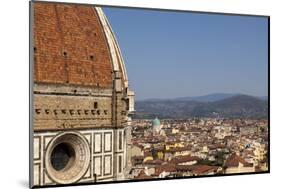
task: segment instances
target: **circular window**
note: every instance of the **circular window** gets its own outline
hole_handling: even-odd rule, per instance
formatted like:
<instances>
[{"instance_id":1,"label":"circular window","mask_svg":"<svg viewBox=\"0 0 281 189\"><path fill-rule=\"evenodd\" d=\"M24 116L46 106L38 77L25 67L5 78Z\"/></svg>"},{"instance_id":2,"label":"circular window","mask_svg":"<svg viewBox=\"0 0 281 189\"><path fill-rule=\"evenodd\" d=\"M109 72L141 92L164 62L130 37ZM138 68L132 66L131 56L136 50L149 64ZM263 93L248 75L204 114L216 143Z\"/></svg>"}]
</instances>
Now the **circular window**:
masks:
<instances>
[{"instance_id":1,"label":"circular window","mask_svg":"<svg viewBox=\"0 0 281 189\"><path fill-rule=\"evenodd\" d=\"M56 171L62 171L72 166L73 163L75 159L75 152L71 145L66 143L60 143L54 148L51 154L51 164Z\"/></svg>"},{"instance_id":2,"label":"circular window","mask_svg":"<svg viewBox=\"0 0 281 189\"><path fill-rule=\"evenodd\" d=\"M53 139L48 146L46 153L46 159L45 161L46 165L46 169L51 179L57 183L63 184L67 184L76 182L81 179L86 172L89 166L90 160L90 155L89 144L83 136L78 133L74 132L69 132L60 134Z\"/></svg>"}]
</instances>

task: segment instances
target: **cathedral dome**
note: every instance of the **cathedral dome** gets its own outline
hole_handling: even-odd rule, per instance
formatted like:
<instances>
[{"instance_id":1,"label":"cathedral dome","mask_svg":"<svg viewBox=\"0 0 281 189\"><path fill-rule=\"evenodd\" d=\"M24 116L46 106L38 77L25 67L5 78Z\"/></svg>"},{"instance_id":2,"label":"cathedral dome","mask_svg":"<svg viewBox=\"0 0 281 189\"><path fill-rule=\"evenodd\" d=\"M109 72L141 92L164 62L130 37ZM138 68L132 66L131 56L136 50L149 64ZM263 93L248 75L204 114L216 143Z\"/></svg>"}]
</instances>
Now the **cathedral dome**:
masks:
<instances>
[{"instance_id":1,"label":"cathedral dome","mask_svg":"<svg viewBox=\"0 0 281 189\"><path fill-rule=\"evenodd\" d=\"M130 169L130 155L127 151L131 143L130 131L128 127L129 121L129 114L134 111L134 93L129 90L127 77L124 62L116 39L108 21L101 8L90 5L85 5L41 2L31 2L31 33L32 39L30 55L32 58L30 62L32 87L33 92L31 110L33 145L31 164L33 166L31 174L34 186L48 186L58 184L89 183L107 180L112 181L126 178ZM113 146L118 146L118 156L114 155L117 150ZM94 154L99 155L100 158L93 158Z\"/></svg>"},{"instance_id":2,"label":"cathedral dome","mask_svg":"<svg viewBox=\"0 0 281 189\"><path fill-rule=\"evenodd\" d=\"M41 83L86 86L102 88L113 88L114 73L119 72L121 73L117 76L122 79L123 88L126 88L127 80L126 71L120 51L119 47L107 19L102 11L100 7L86 6L82 6L70 4L40 3L34 3L34 25L33 29L34 35L34 79L35 83Z\"/></svg>"}]
</instances>

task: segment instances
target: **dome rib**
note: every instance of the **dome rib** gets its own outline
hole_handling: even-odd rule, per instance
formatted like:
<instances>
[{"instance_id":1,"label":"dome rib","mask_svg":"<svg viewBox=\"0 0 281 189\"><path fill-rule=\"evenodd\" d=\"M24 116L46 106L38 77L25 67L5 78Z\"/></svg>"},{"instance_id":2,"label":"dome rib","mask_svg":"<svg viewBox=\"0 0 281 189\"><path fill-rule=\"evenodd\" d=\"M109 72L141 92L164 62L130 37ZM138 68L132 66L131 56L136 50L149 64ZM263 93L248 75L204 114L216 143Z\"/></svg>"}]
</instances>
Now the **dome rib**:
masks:
<instances>
[{"instance_id":1,"label":"dome rib","mask_svg":"<svg viewBox=\"0 0 281 189\"><path fill-rule=\"evenodd\" d=\"M117 41L113 31L109 22L105 15L100 7L95 7L92 9L95 9L99 16L101 22L103 26L104 32L107 38L108 45L111 52L111 56L113 68L114 71L120 71L122 74L123 83L124 83L126 89L128 86L128 82L126 70L123 58Z\"/></svg>"}]
</instances>

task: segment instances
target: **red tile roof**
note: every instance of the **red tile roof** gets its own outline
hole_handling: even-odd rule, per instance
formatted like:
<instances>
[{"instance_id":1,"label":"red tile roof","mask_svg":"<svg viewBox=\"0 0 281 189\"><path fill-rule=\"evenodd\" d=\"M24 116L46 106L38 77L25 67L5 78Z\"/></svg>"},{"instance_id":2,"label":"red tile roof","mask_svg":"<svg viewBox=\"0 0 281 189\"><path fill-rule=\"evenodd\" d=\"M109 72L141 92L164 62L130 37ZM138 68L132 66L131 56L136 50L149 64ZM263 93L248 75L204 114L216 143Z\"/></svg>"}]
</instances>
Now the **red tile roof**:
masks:
<instances>
[{"instance_id":1,"label":"red tile roof","mask_svg":"<svg viewBox=\"0 0 281 189\"><path fill-rule=\"evenodd\" d=\"M201 165L197 165L193 166L192 174L193 173L197 175L200 175L206 173L212 172L216 172L219 167L215 166Z\"/></svg>"},{"instance_id":2,"label":"red tile roof","mask_svg":"<svg viewBox=\"0 0 281 189\"><path fill-rule=\"evenodd\" d=\"M200 158L196 156L193 156L188 155L184 156L178 156L174 158L169 162L174 163L176 164L189 162L193 161L197 161L201 159Z\"/></svg>"},{"instance_id":3,"label":"red tile roof","mask_svg":"<svg viewBox=\"0 0 281 189\"><path fill-rule=\"evenodd\" d=\"M242 164L243 164L244 167L252 167L253 165L253 164L248 162L241 157L237 155L235 153L233 154L226 159L224 166L227 167L238 167L240 162Z\"/></svg>"}]
</instances>

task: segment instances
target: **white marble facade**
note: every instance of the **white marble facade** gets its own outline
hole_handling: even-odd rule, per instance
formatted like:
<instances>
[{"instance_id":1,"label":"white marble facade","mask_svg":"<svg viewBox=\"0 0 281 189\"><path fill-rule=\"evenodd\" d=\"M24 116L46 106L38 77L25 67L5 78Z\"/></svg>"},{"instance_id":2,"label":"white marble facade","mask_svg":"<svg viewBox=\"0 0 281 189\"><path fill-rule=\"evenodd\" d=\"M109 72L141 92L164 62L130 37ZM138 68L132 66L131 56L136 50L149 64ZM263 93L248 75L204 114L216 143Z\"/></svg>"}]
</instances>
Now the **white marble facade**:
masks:
<instances>
[{"instance_id":1,"label":"white marble facade","mask_svg":"<svg viewBox=\"0 0 281 189\"><path fill-rule=\"evenodd\" d=\"M90 162L87 170L85 174L80 178L78 182L94 182L111 181L115 180L124 179L125 159L124 159L126 152L126 144L124 136L124 129L95 129L91 130L84 130L74 131L82 135L86 140L89 146L90 152ZM56 184L46 169L45 162L45 158L49 158L46 153L48 146L55 137L61 133L57 132L37 132L34 135L33 143L34 142L33 148L34 154L33 160L34 166L34 185L49 185Z\"/></svg>"}]
</instances>

